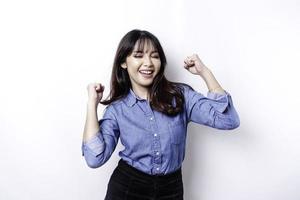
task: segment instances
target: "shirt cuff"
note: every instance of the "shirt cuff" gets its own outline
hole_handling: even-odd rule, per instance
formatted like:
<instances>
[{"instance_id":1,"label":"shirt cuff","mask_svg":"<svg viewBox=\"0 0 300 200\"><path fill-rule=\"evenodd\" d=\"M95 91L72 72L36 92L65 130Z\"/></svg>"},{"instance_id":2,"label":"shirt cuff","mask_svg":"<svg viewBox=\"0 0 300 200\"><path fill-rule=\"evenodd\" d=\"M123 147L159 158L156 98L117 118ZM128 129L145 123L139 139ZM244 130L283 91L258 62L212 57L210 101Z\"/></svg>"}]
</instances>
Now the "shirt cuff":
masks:
<instances>
[{"instance_id":1,"label":"shirt cuff","mask_svg":"<svg viewBox=\"0 0 300 200\"><path fill-rule=\"evenodd\" d=\"M230 94L226 91L224 89L225 94L217 93L209 91L208 90L207 97L208 98L214 100L213 105L212 105L218 112L223 113L225 111L229 104L231 100L231 98Z\"/></svg>"},{"instance_id":2,"label":"shirt cuff","mask_svg":"<svg viewBox=\"0 0 300 200\"><path fill-rule=\"evenodd\" d=\"M105 144L102 136L100 132L98 132L98 133L87 141L83 141L82 144L82 156L84 156L84 151L85 151L89 150L94 156L98 156L100 154L104 151L104 148Z\"/></svg>"}]
</instances>

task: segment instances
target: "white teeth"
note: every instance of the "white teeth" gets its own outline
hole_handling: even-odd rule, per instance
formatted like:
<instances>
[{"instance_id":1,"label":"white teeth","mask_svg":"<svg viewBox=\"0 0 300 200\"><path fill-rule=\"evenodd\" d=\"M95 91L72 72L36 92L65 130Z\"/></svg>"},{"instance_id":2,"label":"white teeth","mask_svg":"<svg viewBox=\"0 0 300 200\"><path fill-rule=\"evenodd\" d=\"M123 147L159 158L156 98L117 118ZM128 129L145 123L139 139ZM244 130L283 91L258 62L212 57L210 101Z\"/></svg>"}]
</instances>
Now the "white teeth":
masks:
<instances>
[{"instance_id":1,"label":"white teeth","mask_svg":"<svg viewBox=\"0 0 300 200\"><path fill-rule=\"evenodd\" d=\"M153 71L145 70L141 70L140 72L145 74L149 74L153 73Z\"/></svg>"}]
</instances>

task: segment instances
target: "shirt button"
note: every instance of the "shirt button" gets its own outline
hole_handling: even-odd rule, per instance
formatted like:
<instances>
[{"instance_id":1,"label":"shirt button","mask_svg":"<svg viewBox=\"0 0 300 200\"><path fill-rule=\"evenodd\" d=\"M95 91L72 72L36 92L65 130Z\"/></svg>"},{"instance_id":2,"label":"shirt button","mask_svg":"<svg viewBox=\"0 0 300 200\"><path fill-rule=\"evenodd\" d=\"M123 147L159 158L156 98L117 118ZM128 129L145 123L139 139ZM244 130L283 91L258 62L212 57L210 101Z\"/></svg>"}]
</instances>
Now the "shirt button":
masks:
<instances>
[{"instance_id":1,"label":"shirt button","mask_svg":"<svg viewBox=\"0 0 300 200\"><path fill-rule=\"evenodd\" d=\"M156 168L157 172L160 168L158 167Z\"/></svg>"},{"instance_id":2,"label":"shirt button","mask_svg":"<svg viewBox=\"0 0 300 200\"><path fill-rule=\"evenodd\" d=\"M153 118L153 117L151 117L150 119L152 122Z\"/></svg>"},{"instance_id":3,"label":"shirt button","mask_svg":"<svg viewBox=\"0 0 300 200\"><path fill-rule=\"evenodd\" d=\"M156 137L157 135L155 132L154 136Z\"/></svg>"},{"instance_id":4,"label":"shirt button","mask_svg":"<svg viewBox=\"0 0 300 200\"><path fill-rule=\"evenodd\" d=\"M156 152L156 155L159 155L159 152Z\"/></svg>"}]
</instances>

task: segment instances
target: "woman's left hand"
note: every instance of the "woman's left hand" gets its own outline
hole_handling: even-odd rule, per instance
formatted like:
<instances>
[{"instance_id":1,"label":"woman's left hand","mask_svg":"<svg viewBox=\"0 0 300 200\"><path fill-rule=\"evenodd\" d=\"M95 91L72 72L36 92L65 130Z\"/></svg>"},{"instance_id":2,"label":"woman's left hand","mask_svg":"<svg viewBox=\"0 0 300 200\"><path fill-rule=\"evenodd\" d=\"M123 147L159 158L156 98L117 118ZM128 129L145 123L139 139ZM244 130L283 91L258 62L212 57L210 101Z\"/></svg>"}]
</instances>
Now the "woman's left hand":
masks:
<instances>
[{"instance_id":1,"label":"woman's left hand","mask_svg":"<svg viewBox=\"0 0 300 200\"><path fill-rule=\"evenodd\" d=\"M184 68L186 69L193 74L199 75L203 75L201 74L203 73L207 70L209 70L202 62L197 54L193 54L192 56L188 56L184 61Z\"/></svg>"}]
</instances>

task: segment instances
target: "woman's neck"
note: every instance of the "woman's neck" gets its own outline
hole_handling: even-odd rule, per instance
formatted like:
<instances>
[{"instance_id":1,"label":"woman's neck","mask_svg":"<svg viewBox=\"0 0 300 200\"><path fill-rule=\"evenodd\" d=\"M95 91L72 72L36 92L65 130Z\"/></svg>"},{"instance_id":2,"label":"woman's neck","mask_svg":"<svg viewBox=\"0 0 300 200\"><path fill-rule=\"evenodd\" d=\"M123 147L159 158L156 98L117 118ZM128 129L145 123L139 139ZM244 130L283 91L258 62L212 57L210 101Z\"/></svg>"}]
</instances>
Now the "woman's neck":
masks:
<instances>
[{"instance_id":1,"label":"woman's neck","mask_svg":"<svg viewBox=\"0 0 300 200\"><path fill-rule=\"evenodd\" d=\"M132 87L133 92L139 97L142 99L144 99L148 100L149 98L149 89L147 88L142 88Z\"/></svg>"}]
</instances>

